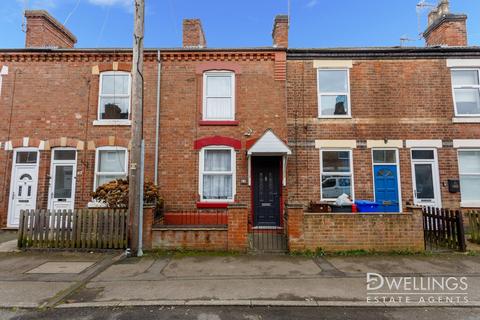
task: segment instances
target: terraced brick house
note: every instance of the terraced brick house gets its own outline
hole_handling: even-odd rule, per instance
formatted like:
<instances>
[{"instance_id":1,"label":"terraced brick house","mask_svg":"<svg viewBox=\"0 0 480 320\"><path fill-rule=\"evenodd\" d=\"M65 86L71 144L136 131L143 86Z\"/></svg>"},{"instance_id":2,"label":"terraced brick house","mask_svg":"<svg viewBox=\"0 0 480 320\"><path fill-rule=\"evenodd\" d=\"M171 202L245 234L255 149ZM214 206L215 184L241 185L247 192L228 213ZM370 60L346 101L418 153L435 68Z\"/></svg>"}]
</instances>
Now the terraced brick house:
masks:
<instances>
[{"instance_id":1,"label":"terraced brick house","mask_svg":"<svg viewBox=\"0 0 480 320\"><path fill-rule=\"evenodd\" d=\"M467 46L466 15L450 14L447 1L442 1L430 15L425 47L298 49L288 47L288 16L277 16L274 21L272 46L257 48L209 48L200 21L196 19L184 20L183 46L179 48L146 49L144 78L145 106L144 126L146 179L157 183L165 200L165 214L223 211L231 204L239 203L247 205L249 228L282 228L285 202L304 204L331 202L344 193L352 198L376 201L383 212L403 212L408 203L448 207L480 207L480 48ZM0 50L1 81L0 118L5 119L0 126L0 227L17 228L20 209L71 209L97 205L91 201L91 192L98 186L113 179L127 176L131 125L131 49L77 49L75 36L45 11L27 11L26 48Z\"/></svg>"}]
</instances>

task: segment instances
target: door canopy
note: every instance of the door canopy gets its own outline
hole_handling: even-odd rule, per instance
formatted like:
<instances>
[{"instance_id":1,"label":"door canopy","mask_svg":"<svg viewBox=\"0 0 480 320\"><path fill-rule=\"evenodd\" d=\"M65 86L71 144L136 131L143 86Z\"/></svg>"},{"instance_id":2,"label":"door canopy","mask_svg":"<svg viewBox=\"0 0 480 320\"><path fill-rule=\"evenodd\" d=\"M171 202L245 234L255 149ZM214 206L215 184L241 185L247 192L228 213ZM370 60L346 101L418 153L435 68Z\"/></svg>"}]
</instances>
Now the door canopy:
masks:
<instances>
[{"instance_id":1,"label":"door canopy","mask_svg":"<svg viewBox=\"0 0 480 320\"><path fill-rule=\"evenodd\" d=\"M278 137L271 129L267 129L264 133L248 150L248 155L291 155L292 152L285 142Z\"/></svg>"}]
</instances>

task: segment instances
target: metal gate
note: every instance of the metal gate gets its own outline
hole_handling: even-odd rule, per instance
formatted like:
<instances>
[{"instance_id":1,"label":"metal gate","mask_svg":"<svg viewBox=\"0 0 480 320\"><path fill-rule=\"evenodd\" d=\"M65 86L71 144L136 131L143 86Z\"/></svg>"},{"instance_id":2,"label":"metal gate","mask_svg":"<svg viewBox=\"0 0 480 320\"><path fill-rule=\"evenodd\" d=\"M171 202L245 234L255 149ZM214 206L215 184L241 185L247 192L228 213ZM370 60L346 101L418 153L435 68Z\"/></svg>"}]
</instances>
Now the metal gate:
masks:
<instances>
[{"instance_id":1,"label":"metal gate","mask_svg":"<svg viewBox=\"0 0 480 320\"><path fill-rule=\"evenodd\" d=\"M440 249L451 249L464 252L466 249L464 226L462 213L458 210L454 210L441 208L427 207L423 207L423 223L424 229L425 249L429 250Z\"/></svg>"},{"instance_id":2,"label":"metal gate","mask_svg":"<svg viewBox=\"0 0 480 320\"><path fill-rule=\"evenodd\" d=\"M288 251L286 221L287 217L284 215L283 223L278 227L256 227L250 226L249 239L249 248L251 252L256 253L285 253Z\"/></svg>"}]
</instances>

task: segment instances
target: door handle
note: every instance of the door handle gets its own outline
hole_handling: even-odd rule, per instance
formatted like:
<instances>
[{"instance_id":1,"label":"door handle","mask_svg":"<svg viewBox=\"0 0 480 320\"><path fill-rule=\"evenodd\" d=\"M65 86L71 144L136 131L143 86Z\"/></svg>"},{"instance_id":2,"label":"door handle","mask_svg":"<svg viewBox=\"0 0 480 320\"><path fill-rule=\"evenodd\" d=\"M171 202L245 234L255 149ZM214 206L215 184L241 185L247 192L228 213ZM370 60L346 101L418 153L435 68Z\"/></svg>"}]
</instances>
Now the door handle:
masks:
<instances>
[{"instance_id":1,"label":"door handle","mask_svg":"<svg viewBox=\"0 0 480 320\"><path fill-rule=\"evenodd\" d=\"M12 192L12 200L15 199L15 194L16 193Z\"/></svg>"}]
</instances>

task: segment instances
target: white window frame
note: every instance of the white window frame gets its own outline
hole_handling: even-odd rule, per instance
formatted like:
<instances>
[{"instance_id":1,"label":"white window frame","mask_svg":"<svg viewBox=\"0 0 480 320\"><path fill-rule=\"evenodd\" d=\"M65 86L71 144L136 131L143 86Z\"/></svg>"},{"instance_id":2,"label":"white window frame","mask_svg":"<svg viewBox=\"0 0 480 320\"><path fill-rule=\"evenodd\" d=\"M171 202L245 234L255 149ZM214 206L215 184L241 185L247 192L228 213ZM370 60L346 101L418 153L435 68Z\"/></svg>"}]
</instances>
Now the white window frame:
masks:
<instances>
[{"instance_id":1,"label":"white window frame","mask_svg":"<svg viewBox=\"0 0 480 320\"><path fill-rule=\"evenodd\" d=\"M236 80L234 71L222 70L212 70L203 72L203 94L202 121L235 121L235 114L236 110L235 105L235 84ZM210 118L206 118L207 110L207 78L211 75L216 75L230 75L231 79L231 101L232 117L227 119L223 118L222 119Z\"/></svg>"},{"instance_id":2,"label":"white window frame","mask_svg":"<svg viewBox=\"0 0 480 320\"><path fill-rule=\"evenodd\" d=\"M107 123L110 124L130 124L131 112L131 90L132 78L130 72L120 71L107 71L100 73L98 97L97 119L93 124L100 125ZM101 119L101 103L102 97L110 97L128 98L128 119ZM128 89L129 95L123 94L102 94L103 82L103 77L111 75L128 75L129 80L128 83Z\"/></svg>"},{"instance_id":3,"label":"white window frame","mask_svg":"<svg viewBox=\"0 0 480 320\"><path fill-rule=\"evenodd\" d=\"M100 147L96 148L95 159L94 181L93 190L95 191L97 187L98 176L101 175L121 175L125 174L126 178L128 175L128 169L129 171L128 164L128 149L124 147L110 146L106 147ZM112 172L104 173L98 172L99 159L99 155L100 151L125 151L125 165L124 163L125 172Z\"/></svg>"},{"instance_id":4,"label":"white window frame","mask_svg":"<svg viewBox=\"0 0 480 320\"><path fill-rule=\"evenodd\" d=\"M463 117L467 118L472 117L480 117L480 113L474 114L459 114L458 112L457 105L457 101L455 91L455 89L476 89L480 91L480 68L452 68L451 71L452 94L454 105L455 118L456 117ZM468 85L461 86L463 85L454 85L453 76L453 72L455 71L476 71L479 82L479 85Z\"/></svg>"},{"instance_id":5,"label":"white window frame","mask_svg":"<svg viewBox=\"0 0 480 320\"><path fill-rule=\"evenodd\" d=\"M371 154L372 168L372 178L373 190L374 202L378 201L377 200L376 198L375 185L375 168L374 170L375 165L396 165L397 175L398 200L399 202L399 212L403 212L402 200L401 179L400 166L399 149L397 148L372 148ZM374 159L374 154L373 156L374 151L388 151L386 150L395 151L395 162L393 163L387 163L375 162Z\"/></svg>"},{"instance_id":6,"label":"white window frame","mask_svg":"<svg viewBox=\"0 0 480 320\"><path fill-rule=\"evenodd\" d=\"M344 148L325 148L320 150L320 197L321 201L335 201L337 198L323 198L323 190L322 175L329 175L342 176L351 177L351 197L353 202L355 199L354 177L353 158L353 150ZM332 152L330 151L337 152L349 152L349 159L350 171L349 173L343 172L324 172L323 167L323 152Z\"/></svg>"},{"instance_id":7,"label":"white window frame","mask_svg":"<svg viewBox=\"0 0 480 320\"><path fill-rule=\"evenodd\" d=\"M480 150L480 149L468 149L462 148L464 149L458 149L457 152L458 165L459 175L459 183L461 179L460 175L476 176L480 176L480 172L478 173L462 173L462 171L460 165L460 152L469 152L467 151L475 152L479 152ZM479 207L480 205L480 197L478 200L468 201L464 201L461 197L461 207Z\"/></svg>"},{"instance_id":8,"label":"white window frame","mask_svg":"<svg viewBox=\"0 0 480 320\"><path fill-rule=\"evenodd\" d=\"M318 114L318 118L351 118L351 108L352 110L350 95L350 68L317 68L317 92ZM347 75L347 92L335 92L321 93L320 88L320 71L345 71ZM321 100L322 96L337 96L340 95L347 95L347 103L348 109L346 115L322 115L322 107Z\"/></svg>"},{"instance_id":9,"label":"white window frame","mask_svg":"<svg viewBox=\"0 0 480 320\"><path fill-rule=\"evenodd\" d=\"M199 153L199 194L201 202L216 203L233 203L235 199L236 193L236 152L233 147L223 146L208 146L201 149ZM232 174L232 197L229 199L207 199L203 197L203 178L204 174L214 175L216 174L221 175L225 175ZM205 152L210 150L227 150L231 152L231 171L209 171L205 172L204 165Z\"/></svg>"}]
</instances>

